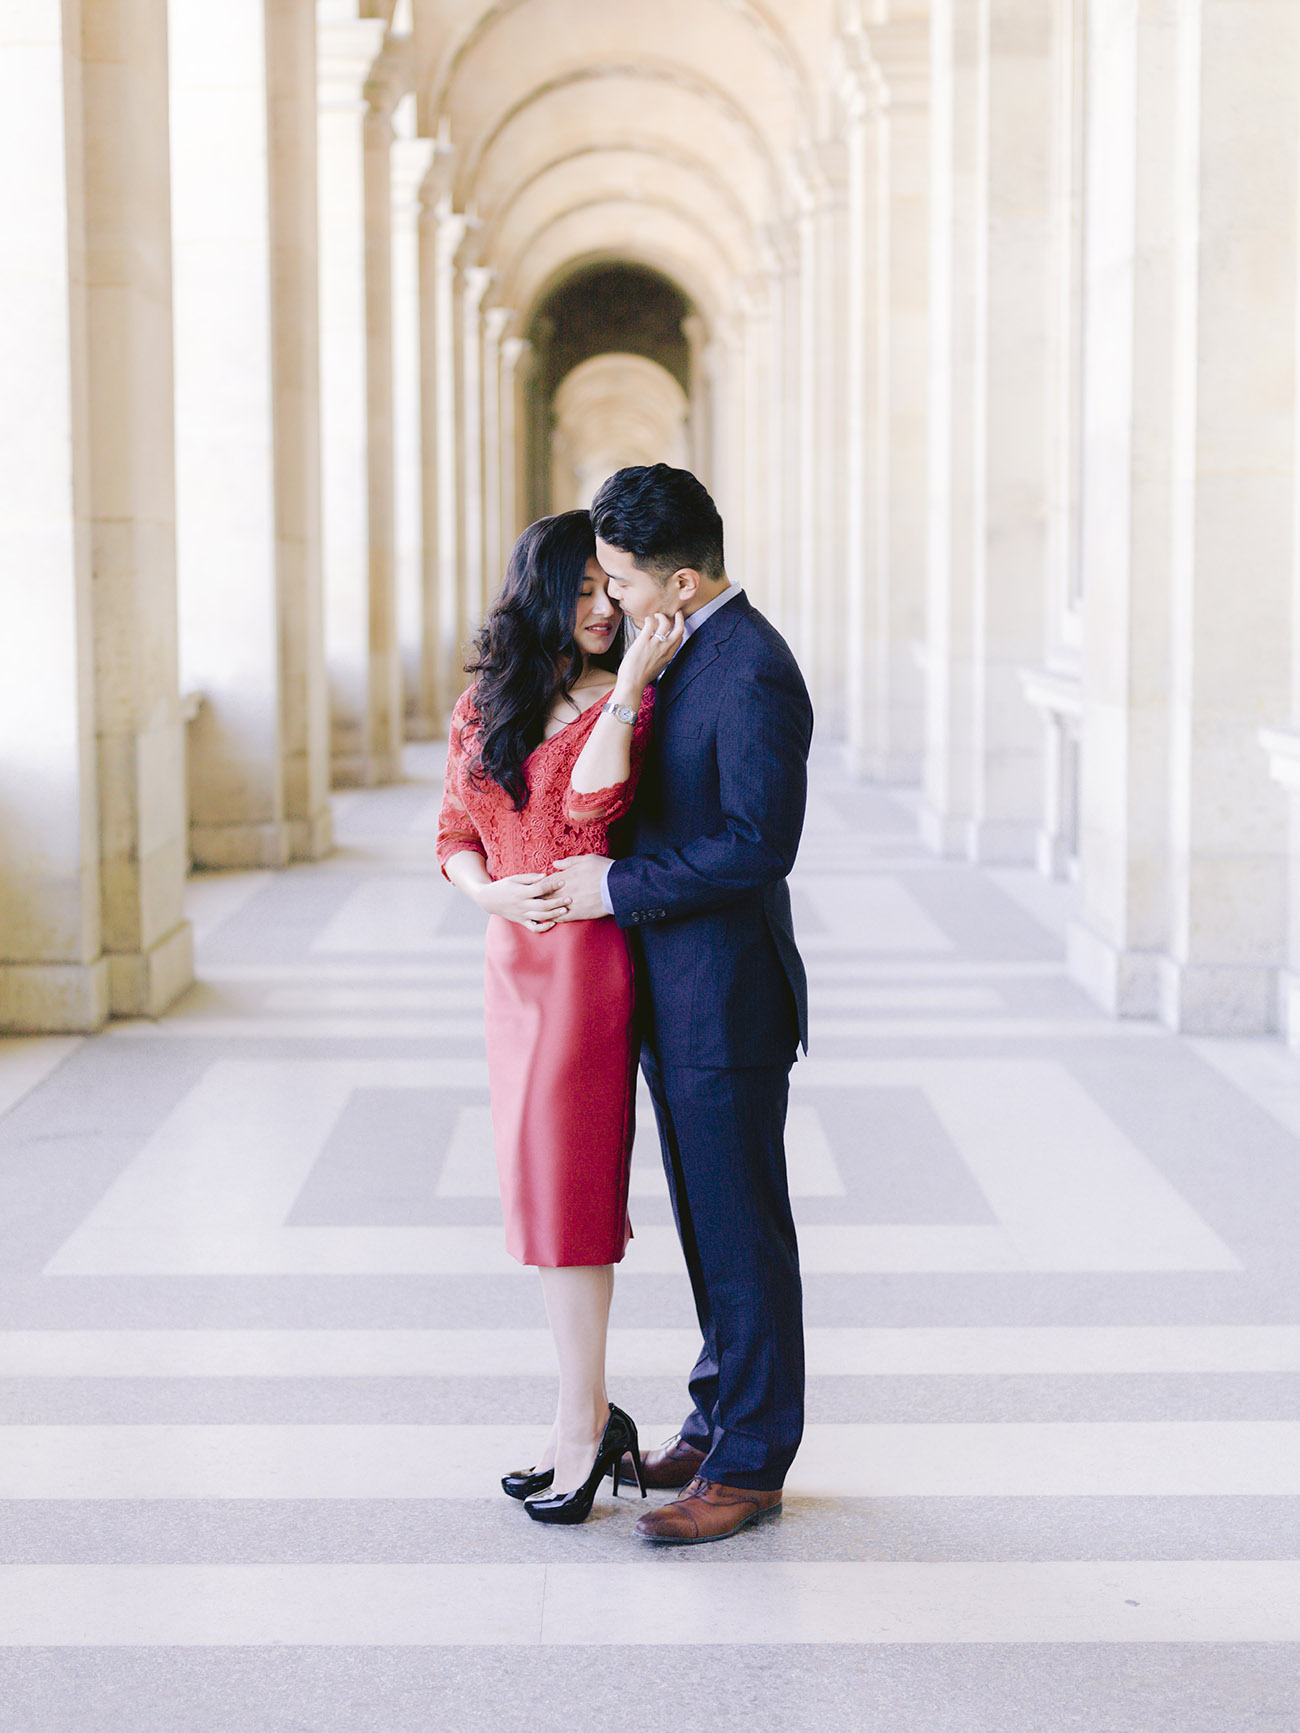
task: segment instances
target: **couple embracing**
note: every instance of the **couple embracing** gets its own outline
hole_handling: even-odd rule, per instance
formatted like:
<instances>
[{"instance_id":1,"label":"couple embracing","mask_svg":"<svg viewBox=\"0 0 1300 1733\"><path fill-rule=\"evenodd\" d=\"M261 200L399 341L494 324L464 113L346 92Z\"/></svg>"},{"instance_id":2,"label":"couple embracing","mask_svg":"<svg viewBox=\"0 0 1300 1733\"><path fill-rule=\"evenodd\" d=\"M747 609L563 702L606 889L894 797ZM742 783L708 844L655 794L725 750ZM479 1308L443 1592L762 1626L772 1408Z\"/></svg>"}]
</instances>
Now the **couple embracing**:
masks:
<instances>
[{"instance_id":1,"label":"couple embracing","mask_svg":"<svg viewBox=\"0 0 1300 1733\"><path fill-rule=\"evenodd\" d=\"M535 1466L505 1475L503 1486L538 1522L583 1522L605 1474L680 1494L641 1516L636 1532L653 1543L686 1544L722 1539L780 1510L782 1485L802 1436L804 1371L800 1276L783 1149L789 1073L806 1030L806 986L786 889L803 822L812 713L804 682L786 643L725 574L722 521L705 487L689 472L658 465L620 470L599 489L591 508L540 520L522 534L476 644L473 684L454 711L437 853L447 878L489 914L484 1002L491 1103L508 1251L538 1268L561 1373L555 1425ZM614 1271L631 1237L627 1206L638 1059L653 1099L667 1180L704 1341L688 1383L692 1407L677 1437L642 1457L633 1420L607 1398L604 1355Z\"/></svg>"}]
</instances>

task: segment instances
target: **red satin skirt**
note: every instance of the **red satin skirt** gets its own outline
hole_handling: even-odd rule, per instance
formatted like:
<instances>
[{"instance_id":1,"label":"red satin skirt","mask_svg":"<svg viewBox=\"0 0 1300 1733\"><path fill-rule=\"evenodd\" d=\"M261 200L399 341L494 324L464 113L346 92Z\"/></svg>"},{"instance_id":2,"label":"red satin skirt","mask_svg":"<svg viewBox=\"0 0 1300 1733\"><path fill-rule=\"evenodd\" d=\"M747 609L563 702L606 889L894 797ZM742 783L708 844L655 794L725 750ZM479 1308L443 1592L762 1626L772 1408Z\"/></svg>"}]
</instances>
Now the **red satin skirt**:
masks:
<instances>
[{"instance_id":1,"label":"red satin skirt","mask_svg":"<svg viewBox=\"0 0 1300 1733\"><path fill-rule=\"evenodd\" d=\"M613 918L565 923L539 935L495 915L490 919L486 947L485 1002L486 1041L494 1137L508 1252L524 1265L557 1266L613 1264L621 1260L632 1234L627 1209L631 1150L634 1132L636 1044L634 1037L632 967L625 937Z\"/></svg>"}]
</instances>

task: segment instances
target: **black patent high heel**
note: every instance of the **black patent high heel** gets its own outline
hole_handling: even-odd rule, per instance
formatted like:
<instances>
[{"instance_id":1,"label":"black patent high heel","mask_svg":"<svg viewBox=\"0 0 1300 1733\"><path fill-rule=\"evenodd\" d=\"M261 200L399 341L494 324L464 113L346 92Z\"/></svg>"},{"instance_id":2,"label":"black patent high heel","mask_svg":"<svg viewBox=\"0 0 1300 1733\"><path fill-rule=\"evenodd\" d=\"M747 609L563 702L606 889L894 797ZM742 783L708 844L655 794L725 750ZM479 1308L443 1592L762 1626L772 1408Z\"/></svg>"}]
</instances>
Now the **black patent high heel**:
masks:
<instances>
[{"instance_id":1,"label":"black patent high heel","mask_svg":"<svg viewBox=\"0 0 1300 1733\"><path fill-rule=\"evenodd\" d=\"M501 1483L503 1491L510 1497L519 1500L523 1500L550 1487L554 1478L554 1469L541 1470L532 1469L528 1470L512 1471L503 1477Z\"/></svg>"},{"instance_id":2,"label":"black patent high heel","mask_svg":"<svg viewBox=\"0 0 1300 1733\"><path fill-rule=\"evenodd\" d=\"M631 1453L635 1476L642 1498L647 1497L635 1424L625 1412L610 1403L610 1417L603 1431L592 1470L584 1484L570 1492L528 1499L524 1506L535 1521L561 1524L576 1524L586 1520L590 1513L600 1482L612 1467L614 1496L618 1496L623 1453Z\"/></svg>"}]
</instances>

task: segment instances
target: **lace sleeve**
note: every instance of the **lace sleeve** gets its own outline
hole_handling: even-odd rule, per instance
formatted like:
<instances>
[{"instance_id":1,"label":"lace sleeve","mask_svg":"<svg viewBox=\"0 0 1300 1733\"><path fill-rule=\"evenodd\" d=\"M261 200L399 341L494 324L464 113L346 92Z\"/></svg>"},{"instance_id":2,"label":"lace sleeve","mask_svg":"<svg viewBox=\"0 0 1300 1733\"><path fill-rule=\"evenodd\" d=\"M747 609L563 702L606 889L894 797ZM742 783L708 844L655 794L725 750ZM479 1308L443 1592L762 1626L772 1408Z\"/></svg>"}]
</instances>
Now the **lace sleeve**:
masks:
<instances>
[{"instance_id":1,"label":"lace sleeve","mask_svg":"<svg viewBox=\"0 0 1300 1733\"><path fill-rule=\"evenodd\" d=\"M439 815L436 843L437 858L445 878L447 862L457 853L468 851L477 853L486 860L486 852L481 835L464 805L460 792L465 752L465 732L471 720L470 694L464 694L458 701L452 716L442 804Z\"/></svg>"},{"instance_id":2,"label":"lace sleeve","mask_svg":"<svg viewBox=\"0 0 1300 1733\"><path fill-rule=\"evenodd\" d=\"M625 782L584 794L569 787L565 802L565 816L569 823L580 826L594 823L611 824L626 814L632 805L652 733L654 700L654 687L650 686L645 691L634 727L630 750L629 774Z\"/></svg>"}]
</instances>

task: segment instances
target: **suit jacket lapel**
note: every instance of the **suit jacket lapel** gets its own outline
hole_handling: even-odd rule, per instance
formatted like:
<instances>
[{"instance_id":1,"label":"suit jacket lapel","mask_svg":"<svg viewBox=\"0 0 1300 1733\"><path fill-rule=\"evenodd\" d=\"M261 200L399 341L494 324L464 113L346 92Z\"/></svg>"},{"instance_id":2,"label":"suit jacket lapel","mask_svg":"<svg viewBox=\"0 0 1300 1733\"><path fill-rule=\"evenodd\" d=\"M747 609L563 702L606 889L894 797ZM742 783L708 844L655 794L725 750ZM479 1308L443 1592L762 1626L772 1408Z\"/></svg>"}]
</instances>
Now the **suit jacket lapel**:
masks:
<instances>
[{"instance_id":1,"label":"suit jacket lapel","mask_svg":"<svg viewBox=\"0 0 1300 1733\"><path fill-rule=\"evenodd\" d=\"M741 612L750 610L751 605L743 592L722 608L689 638L660 679L656 699L657 704L672 704L691 682L721 655L726 642L738 624Z\"/></svg>"}]
</instances>

